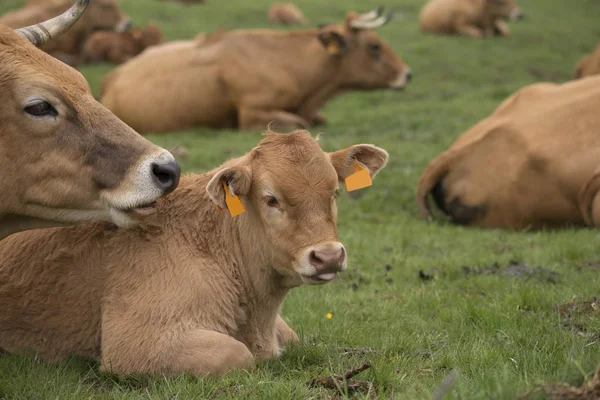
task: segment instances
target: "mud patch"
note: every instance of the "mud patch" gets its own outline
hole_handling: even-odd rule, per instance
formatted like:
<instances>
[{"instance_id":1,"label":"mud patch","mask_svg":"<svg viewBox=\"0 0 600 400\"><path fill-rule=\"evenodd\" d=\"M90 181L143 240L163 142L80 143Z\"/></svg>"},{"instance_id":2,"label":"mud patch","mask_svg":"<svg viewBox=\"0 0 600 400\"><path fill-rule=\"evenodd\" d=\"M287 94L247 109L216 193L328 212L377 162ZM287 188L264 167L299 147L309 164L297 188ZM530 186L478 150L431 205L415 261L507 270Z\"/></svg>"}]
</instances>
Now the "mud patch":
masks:
<instances>
[{"instance_id":1,"label":"mud patch","mask_svg":"<svg viewBox=\"0 0 600 400\"><path fill-rule=\"evenodd\" d=\"M580 336L585 336L591 333L600 338L600 332L594 332L594 329L590 325L598 320L600 316L600 297L593 297L588 299L571 302L554 306L554 310L560 314L562 326L569 329Z\"/></svg>"},{"instance_id":2,"label":"mud patch","mask_svg":"<svg viewBox=\"0 0 600 400\"><path fill-rule=\"evenodd\" d=\"M529 279L534 278L546 282L554 284L558 283L560 275L558 273L540 266L530 267L518 261L509 261L509 265L505 267L500 267L499 263L495 263L489 267L478 268L466 266L461 267L466 276L491 275L504 276L514 278L520 278Z\"/></svg>"},{"instance_id":3,"label":"mud patch","mask_svg":"<svg viewBox=\"0 0 600 400\"><path fill-rule=\"evenodd\" d=\"M336 393L333 398L341 398L346 396L350 397L356 394L365 394L369 397L376 397L375 388L372 382L364 381L355 381L351 380L353 377L371 367L371 361L367 361L362 364L342 374L336 374L324 377L317 377L308 383L309 387L321 387L335 391Z\"/></svg>"},{"instance_id":4,"label":"mud patch","mask_svg":"<svg viewBox=\"0 0 600 400\"><path fill-rule=\"evenodd\" d=\"M518 397L517 400L529 399L534 393L545 393L548 400L595 400L600 399L600 368L598 368L593 378L589 381L584 383L578 387L573 387L567 384L563 383L548 385L542 387L538 387Z\"/></svg>"}]
</instances>

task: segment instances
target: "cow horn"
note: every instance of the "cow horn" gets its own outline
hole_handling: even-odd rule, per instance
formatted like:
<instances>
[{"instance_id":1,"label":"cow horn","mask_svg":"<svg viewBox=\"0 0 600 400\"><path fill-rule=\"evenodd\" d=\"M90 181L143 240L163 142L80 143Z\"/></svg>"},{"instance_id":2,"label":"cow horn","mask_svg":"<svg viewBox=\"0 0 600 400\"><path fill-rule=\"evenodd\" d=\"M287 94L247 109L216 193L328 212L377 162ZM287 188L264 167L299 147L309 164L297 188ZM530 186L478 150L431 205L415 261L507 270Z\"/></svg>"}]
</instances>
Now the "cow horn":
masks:
<instances>
[{"instance_id":1,"label":"cow horn","mask_svg":"<svg viewBox=\"0 0 600 400\"><path fill-rule=\"evenodd\" d=\"M380 27L388 23L392 19L393 15L393 10L387 13L387 15L383 16L379 16L376 18L371 20L367 20L360 18L353 19L350 23L350 27L354 29L364 30L367 29L375 29Z\"/></svg>"},{"instance_id":2,"label":"cow horn","mask_svg":"<svg viewBox=\"0 0 600 400\"><path fill-rule=\"evenodd\" d=\"M379 17L383 14L384 8L383 6L378 6L377 9L366 13L360 14L357 18L364 21L368 21L373 20Z\"/></svg>"},{"instance_id":3,"label":"cow horn","mask_svg":"<svg viewBox=\"0 0 600 400\"><path fill-rule=\"evenodd\" d=\"M36 46L40 46L48 41L61 35L67 31L71 26L75 24L84 12L89 4L89 0L76 0L74 4L69 10L58 16L41 23L27 27L15 30Z\"/></svg>"}]
</instances>

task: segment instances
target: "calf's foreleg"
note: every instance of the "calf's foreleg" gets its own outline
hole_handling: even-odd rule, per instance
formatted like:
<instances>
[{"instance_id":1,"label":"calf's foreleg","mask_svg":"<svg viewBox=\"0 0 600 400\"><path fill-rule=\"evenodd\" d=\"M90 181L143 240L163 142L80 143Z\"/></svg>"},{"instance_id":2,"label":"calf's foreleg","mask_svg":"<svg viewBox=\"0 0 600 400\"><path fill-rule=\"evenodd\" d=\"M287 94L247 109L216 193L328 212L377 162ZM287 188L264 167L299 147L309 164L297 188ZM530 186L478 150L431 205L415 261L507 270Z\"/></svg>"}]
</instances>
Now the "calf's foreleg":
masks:
<instances>
[{"instance_id":1,"label":"calf's foreleg","mask_svg":"<svg viewBox=\"0 0 600 400\"><path fill-rule=\"evenodd\" d=\"M295 331L289 327L285 321L278 314L276 322L276 335L279 346L283 347L284 346L290 343L295 343L299 342L299 338Z\"/></svg>"}]
</instances>

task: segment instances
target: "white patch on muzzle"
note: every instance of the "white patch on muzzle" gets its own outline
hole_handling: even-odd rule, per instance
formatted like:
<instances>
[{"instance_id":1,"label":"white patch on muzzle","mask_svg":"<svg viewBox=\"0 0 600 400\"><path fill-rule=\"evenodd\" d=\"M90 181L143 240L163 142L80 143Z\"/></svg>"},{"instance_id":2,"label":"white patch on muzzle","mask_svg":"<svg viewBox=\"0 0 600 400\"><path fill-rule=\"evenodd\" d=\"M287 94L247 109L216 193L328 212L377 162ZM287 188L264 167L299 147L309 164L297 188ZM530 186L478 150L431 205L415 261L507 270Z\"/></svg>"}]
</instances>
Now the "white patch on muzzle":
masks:
<instances>
[{"instance_id":1,"label":"white patch on muzzle","mask_svg":"<svg viewBox=\"0 0 600 400\"><path fill-rule=\"evenodd\" d=\"M401 89L405 87L408 83L410 79L412 73L410 69L408 68L400 72L395 80L390 83L390 88L395 89Z\"/></svg>"},{"instance_id":2,"label":"white patch on muzzle","mask_svg":"<svg viewBox=\"0 0 600 400\"><path fill-rule=\"evenodd\" d=\"M338 272L346 271L347 267L347 256L346 251L342 243L338 242L331 242L308 247L301 252L298 263L295 269L302 279L303 283L315 285L322 284L332 281L336 277ZM328 246L334 250L338 250L342 249L344 253L344 258L342 264L337 270L319 274L316 267L310 263L311 253L320 246Z\"/></svg>"}]
</instances>

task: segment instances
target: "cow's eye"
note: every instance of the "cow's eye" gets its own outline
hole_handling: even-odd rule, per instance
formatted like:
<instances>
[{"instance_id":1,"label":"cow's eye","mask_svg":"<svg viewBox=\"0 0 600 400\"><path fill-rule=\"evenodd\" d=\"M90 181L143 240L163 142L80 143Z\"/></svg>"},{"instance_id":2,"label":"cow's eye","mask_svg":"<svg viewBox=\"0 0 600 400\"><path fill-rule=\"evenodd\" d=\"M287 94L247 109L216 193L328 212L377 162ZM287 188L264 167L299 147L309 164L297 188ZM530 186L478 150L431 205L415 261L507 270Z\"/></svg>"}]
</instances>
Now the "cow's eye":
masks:
<instances>
[{"instance_id":1,"label":"cow's eye","mask_svg":"<svg viewBox=\"0 0 600 400\"><path fill-rule=\"evenodd\" d=\"M58 116L58 113L54 107L45 101L40 101L33 104L29 105L24 108L24 111L29 114L36 117L54 117Z\"/></svg>"},{"instance_id":2,"label":"cow's eye","mask_svg":"<svg viewBox=\"0 0 600 400\"><path fill-rule=\"evenodd\" d=\"M278 200L273 196L268 196L266 197L265 198L266 204L270 207L276 208L279 209L281 208Z\"/></svg>"},{"instance_id":3,"label":"cow's eye","mask_svg":"<svg viewBox=\"0 0 600 400\"><path fill-rule=\"evenodd\" d=\"M374 53L379 53L381 49L381 45L377 43L369 43L368 46L369 50Z\"/></svg>"}]
</instances>

